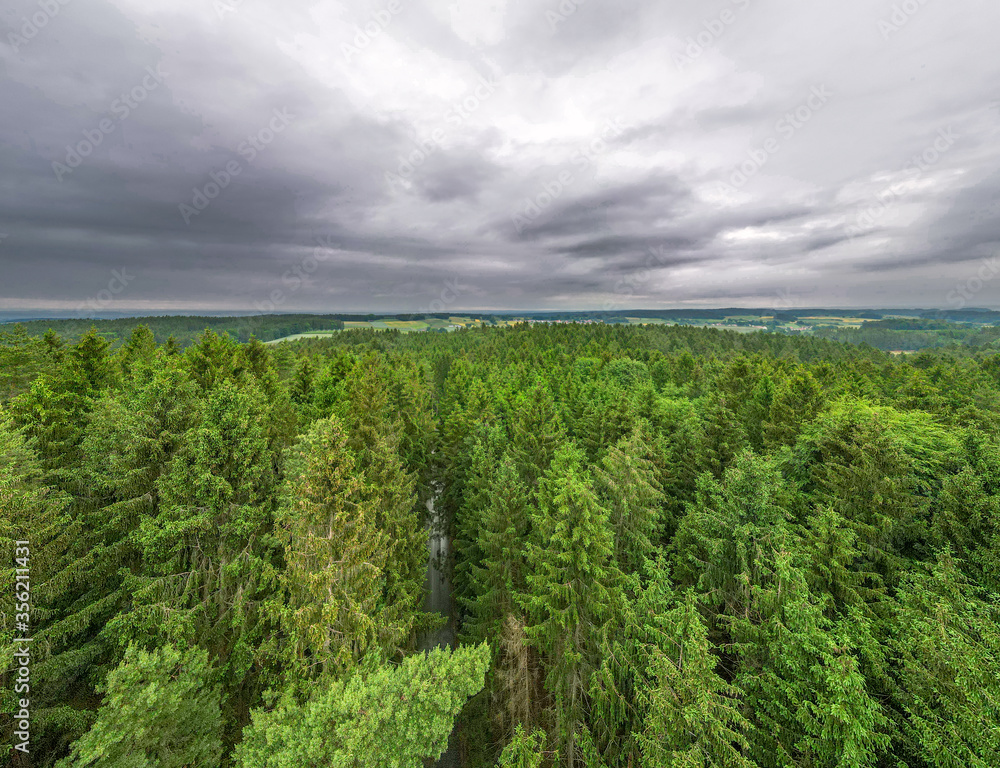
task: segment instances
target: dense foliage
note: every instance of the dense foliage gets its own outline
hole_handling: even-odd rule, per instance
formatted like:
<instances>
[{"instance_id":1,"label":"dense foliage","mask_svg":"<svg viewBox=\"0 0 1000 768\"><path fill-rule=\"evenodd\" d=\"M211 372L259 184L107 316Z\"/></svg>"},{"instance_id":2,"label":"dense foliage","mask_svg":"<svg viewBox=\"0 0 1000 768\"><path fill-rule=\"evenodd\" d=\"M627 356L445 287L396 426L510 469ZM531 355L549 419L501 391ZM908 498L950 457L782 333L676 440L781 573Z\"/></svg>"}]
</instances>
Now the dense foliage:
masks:
<instances>
[{"instance_id":1,"label":"dense foliage","mask_svg":"<svg viewBox=\"0 0 1000 768\"><path fill-rule=\"evenodd\" d=\"M898 357L814 337L734 333L686 327L551 324L410 335L362 330L269 347L206 331L185 350L138 325L118 347L92 331L70 342L57 335L5 334L0 345L0 522L4 669L12 669L13 541L32 542L32 756L35 766L422 766L456 742L464 766L604 768L996 766L1000 752L1000 358L972 347ZM430 502L447 526L458 646L420 651L443 619L424 610ZM3 707L13 713L16 699L5 684Z\"/></svg>"}]
</instances>

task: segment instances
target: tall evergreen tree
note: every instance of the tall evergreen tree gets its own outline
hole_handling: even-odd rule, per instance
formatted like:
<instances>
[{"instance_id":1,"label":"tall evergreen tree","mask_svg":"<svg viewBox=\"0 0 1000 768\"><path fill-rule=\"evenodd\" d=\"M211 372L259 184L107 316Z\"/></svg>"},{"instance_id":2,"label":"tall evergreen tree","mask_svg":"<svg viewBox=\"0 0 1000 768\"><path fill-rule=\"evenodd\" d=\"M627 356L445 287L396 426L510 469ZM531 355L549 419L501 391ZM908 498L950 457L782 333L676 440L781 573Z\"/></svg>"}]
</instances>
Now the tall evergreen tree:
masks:
<instances>
[{"instance_id":1,"label":"tall evergreen tree","mask_svg":"<svg viewBox=\"0 0 1000 768\"><path fill-rule=\"evenodd\" d=\"M555 703L555 731L557 743L563 746L566 764L570 768L578 764L577 742L584 727L585 699L590 676L597 665L597 647L601 629L613 614L616 590L620 587L620 574L614 566L614 534L609 523L607 510L602 507L593 489L590 476L583 468L584 453L570 443L557 450L550 467L539 483L537 512L532 519L533 537L528 556L528 590L522 601L531 619L526 634L542 653L547 667L546 686Z\"/></svg>"},{"instance_id":2,"label":"tall evergreen tree","mask_svg":"<svg viewBox=\"0 0 1000 768\"><path fill-rule=\"evenodd\" d=\"M394 566L388 559L388 534L377 527L378 510L372 507L374 496L366 487L338 418L316 421L292 454L287 467L288 479L276 521L285 540L285 567L280 580L288 599L280 608L281 623L288 637L287 661L293 662L294 674L306 678L324 672L340 674L356 665L367 652L379 648L386 657L393 656L407 645L416 618L409 600L402 606L393 604L386 593L386 570Z\"/></svg>"},{"instance_id":3,"label":"tall evergreen tree","mask_svg":"<svg viewBox=\"0 0 1000 768\"><path fill-rule=\"evenodd\" d=\"M234 726L244 719L259 687L256 657L268 626L264 603L277 586L278 543L272 531L276 484L266 433L266 405L260 390L224 381L209 392L200 424L188 431L184 443L156 484L161 498L158 516L141 520L139 537L148 571L134 579L136 610L114 623L124 637L155 643L166 637L204 647L217 658L225 681L227 715Z\"/></svg>"},{"instance_id":4,"label":"tall evergreen tree","mask_svg":"<svg viewBox=\"0 0 1000 768\"><path fill-rule=\"evenodd\" d=\"M630 435L620 440L606 452L595 472L595 486L602 503L609 511L610 522L615 534L615 549L617 566L625 572L637 572L645 559L652 557L657 543L661 536L663 493L656 476L654 464L655 452L642 427L637 427Z\"/></svg>"},{"instance_id":5,"label":"tall evergreen tree","mask_svg":"<svg viewBox=\"0 0 1000 768\"><path fill-rule=\"evenodd\" d=\"M426 759L437 759L445 750L455 717L466 699L482 689L490 656L487 645L450 650L440 649L408 657L398 666L371 667L367 664L345 680L332 681L316 689L310 699L303 704L287 699L270 712L257 711L236 752L235 763L242 768L298 768L302 766L330 766L334 768L420 768Z\"/></svg>"},{"instance_id":6,"label":"tall evergreen tree","mask_svg":"<svg viewBox=\"0 0 1000 768\"><path fill-rule=\"evenodd\" d=\"M58 768L87 768L99 766L110 768L131 768L140 765L150 768L184 768L195 765L206 768L219 767L222 758L220 692L204 650L195 648L182 652L169 644L148 653L132 646L120 665L112 671L102 689L106 697L92 728L73 744L71 756L58 764Z\"/></svg>"}]
</instances>

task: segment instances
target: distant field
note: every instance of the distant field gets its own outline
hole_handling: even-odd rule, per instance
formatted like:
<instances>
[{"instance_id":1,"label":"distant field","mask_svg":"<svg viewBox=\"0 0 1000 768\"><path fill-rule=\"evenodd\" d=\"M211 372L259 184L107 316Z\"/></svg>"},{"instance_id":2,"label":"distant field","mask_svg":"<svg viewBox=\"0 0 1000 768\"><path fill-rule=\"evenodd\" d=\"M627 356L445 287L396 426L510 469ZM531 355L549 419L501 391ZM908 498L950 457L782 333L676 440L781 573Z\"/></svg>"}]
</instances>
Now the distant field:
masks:
<instances>
[{"instance_id":1,"label":"distant field","mask_svg":"<svg viewBox=\"0 0 1000 768\"><path fill-rule=\"evenodd\" d=\"M387 319L371 321L344 321L345 330L369 329L384 330L394 329L404 333L425 331L431 328L447 328L449 325L448 321L432 319L426 321L418 320L398 320ZM275 344L280 342L311 338L325 337L339 332L334 330L301 333L287 336L267 342L269 344Z\"/></svg>"},{"instance_id":2,"label":"distant field","mask_svg":"<svg viewBox=\"0 0 1000 768\"><path fill-rule=\"evenodd\" d=\"M319 331L296 334L269 341L263 343L268 344L276 344L285 341L293 341L304 338L313 338L329 336L335 333L339 333L339 331L329 330L331 331Z\"/></svg>"},{"instance_id":3,"label":"distant field","mask_svg":"<svg viewBox=\"0 0 1000 768\"><path fill-rule=\"evenodd\" d=\"M812 325L821 324L825 324L841 326L860 327L866 320L865 318L820 316L799 317L798 322Z\"/></svg>"},{"instance_id":4,"label":"distant field","mask_svg":"<svg viewBox=\"0 0 1000 768\"><path fill-rule=\"evenodd\" d=\"M672 325L676 324L675 321L663 319L664 318L648 318L626 317L625 319L628 321L630 325L657 324L668 325L666 324Z\"/></svg>"}]
</instances>

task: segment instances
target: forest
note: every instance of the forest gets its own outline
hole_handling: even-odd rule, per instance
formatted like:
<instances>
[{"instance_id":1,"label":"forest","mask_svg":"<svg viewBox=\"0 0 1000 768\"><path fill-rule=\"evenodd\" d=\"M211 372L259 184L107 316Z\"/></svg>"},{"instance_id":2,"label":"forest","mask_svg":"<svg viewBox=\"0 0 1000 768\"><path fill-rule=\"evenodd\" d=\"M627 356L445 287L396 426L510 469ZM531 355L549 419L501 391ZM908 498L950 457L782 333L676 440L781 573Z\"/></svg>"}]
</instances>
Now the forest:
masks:
<instances>
[{"instance_id":1,"label":"forest","mask_svg":"<svg viewBox=\"0 0 1000 768\"><path fill-rule=\"evenodd\" d=\"M205 330L186 347L138 325L117 345L92 329L71 340L54 333L0 332L0 503L4 748L12 767L419 768L443 756L466 768L779 768L999 766L1000 754L1000 356L982 347L951 347L902 356L822 338L658 325L521 324L437 334L359 330L271 345ZM15 693L15 586L21 541L30 549L30 692ZM454 610L448 617L425 609L429 536L446 536ZM30 697L30 756L16 749L17 712ZM458 640L428 650L426 640L449 621Z\"/></svg>"}]
</instances>

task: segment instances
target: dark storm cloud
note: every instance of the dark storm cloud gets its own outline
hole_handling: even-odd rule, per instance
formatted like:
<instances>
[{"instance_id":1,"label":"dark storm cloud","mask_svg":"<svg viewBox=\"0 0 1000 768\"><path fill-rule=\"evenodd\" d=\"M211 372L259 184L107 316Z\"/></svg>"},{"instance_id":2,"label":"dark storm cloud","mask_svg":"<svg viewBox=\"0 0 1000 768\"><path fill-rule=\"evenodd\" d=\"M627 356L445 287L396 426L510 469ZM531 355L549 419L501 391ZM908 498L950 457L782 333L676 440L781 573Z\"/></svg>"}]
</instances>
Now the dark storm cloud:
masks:
<instances>
[{"instance_id":1,"label":"dark storm cloud","mask_svg":"<svg viewBox=\"0 0 1000 768\"><path fill-rule=\"evenodd\" d=\"M519 232L513 231L515 239L533 240L592 232L596 215L604 227L613 231L632 231L654 216L671 217L680 205L690 197L690 191L678 178L658 176L612 186L562 201L557 199L549 208L541 210L537 218ZM511 229L508 221L498 225L502 232L511 235ZM543 194L548 192L544 183L540 188ZM570 183L566 194L572 194ZM557 174L554 184L560 184Z\"/></svg>"},{"instance_id":2,"label":"dark storm cloud","mask_svg":"<svg viewBox=\"0 0 1000 768\"><path fill-rule=\"evenodd\" d=\"M445 294L451 310L706 304L946 305L948 289L1000 252L1000 61L991 52L999 8L970 0L923 4L904 26L886 31L893 3L852 0L828 8L755 0L661 4L650 0L497 0L488 4L423 0L212 4L193 0L68 0L65 4L15 0L0 15L0 310L74 311L100 293L115 273L128 279L106 311L315 310L425 311ZM977 305L1000 304L999 280L976 295ZM816 88L832 94L818 108L804 108ZM622 280L636 289L624 300Z\"/></svg>"}]
</instances>

